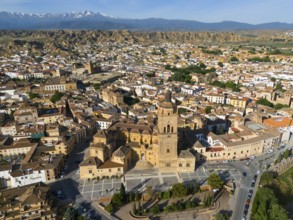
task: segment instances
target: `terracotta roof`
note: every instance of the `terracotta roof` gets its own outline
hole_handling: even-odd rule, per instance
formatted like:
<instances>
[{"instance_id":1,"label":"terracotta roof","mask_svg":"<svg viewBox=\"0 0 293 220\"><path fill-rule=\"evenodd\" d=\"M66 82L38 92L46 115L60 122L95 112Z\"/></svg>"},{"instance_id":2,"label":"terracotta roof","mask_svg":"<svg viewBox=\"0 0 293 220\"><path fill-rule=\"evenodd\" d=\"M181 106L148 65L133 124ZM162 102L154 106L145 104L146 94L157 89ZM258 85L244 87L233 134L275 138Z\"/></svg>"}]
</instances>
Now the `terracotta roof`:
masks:
<instances>
[{"instance_id":1,"label":"terracotta roof","mask_svg":"<svg viewBox=\"0 0 293 220\"><path fill-rule=\"evenodd\" d=\"M122 167L122 169L124 165L122 164L117 163L110 160L107 160L107 161L99 166L98 169L106 169L111 168Z\"/></svg>"},{"instance_id":2,"label":"terracotta roof","mask_svg":"<svg viewBox=\"0 0 293 220\"><path fill-rule=\"evenodd\" d=\"M264 123L270 126L275 128L279 128L293 126L293 120L287 117L280 117L276 118L271 118L264 120Z\"/></svg>"}]
</instances>

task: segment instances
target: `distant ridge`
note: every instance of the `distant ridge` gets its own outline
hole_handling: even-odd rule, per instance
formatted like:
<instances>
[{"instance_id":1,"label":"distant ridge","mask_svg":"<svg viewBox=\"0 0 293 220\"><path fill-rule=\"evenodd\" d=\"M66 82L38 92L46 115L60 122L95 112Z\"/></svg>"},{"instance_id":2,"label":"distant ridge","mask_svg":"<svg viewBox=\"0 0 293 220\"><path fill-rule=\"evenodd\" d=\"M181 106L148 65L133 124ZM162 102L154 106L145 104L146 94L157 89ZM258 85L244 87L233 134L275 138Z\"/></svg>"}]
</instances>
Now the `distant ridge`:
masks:
<instances>
[{"instance_id":1,"label":"distant ridge","mask_svg":"<svg viewBox=\"0 0 293 220\"><path fill-rule=\"evenodd\" d=\"M141 19L131 19L119 18L105 15L101 13L88 11L64 13L62 14L30 14L14 12L8 12L2 11L0 14L0 29L5 30L17 30L60 29L71 29L94 30L128 30L151 31L224 31L247 30L253 30L276 29L288 30L293 29L293 24L276 22L266 23L254 25L246 23L231 21L225 21L213 23L207 23L189 20L180 20L155 18Z\"/></svg>"}]
</instances>

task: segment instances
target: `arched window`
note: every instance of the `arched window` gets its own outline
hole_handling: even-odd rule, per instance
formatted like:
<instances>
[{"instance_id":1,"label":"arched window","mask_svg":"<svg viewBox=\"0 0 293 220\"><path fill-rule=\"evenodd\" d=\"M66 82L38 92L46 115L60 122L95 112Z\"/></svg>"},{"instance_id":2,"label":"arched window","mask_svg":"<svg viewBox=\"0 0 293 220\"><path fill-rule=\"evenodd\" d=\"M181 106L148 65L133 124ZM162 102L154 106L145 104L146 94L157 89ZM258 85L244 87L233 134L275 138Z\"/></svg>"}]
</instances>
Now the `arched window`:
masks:
<instances>
[{"instance_id":1,"label":"arched window","mask_svg":"<svg viewBox=\"0 0 293 220\"><path fill-rule=\"evenodd\" d=\"M166 127L164 127L164 133L166 133Z\"/></svg>"},{"instance_id":2,"label":"arched window","mask_svg":"<svg viewBox=\"0 0 293 220\"><path fill-rule=\"evenodd\" d=\"M171 128L171 132L172 134L174 130L172 126Z\"/></svg>"},{"instance_id":3,"label":"arched window","mask_svg":"<svg viewBox=\"0 0 293 220\"><path fill-rule=\"evenodd\" d=\"M170 125L167 125L167 133L171 132L170 131Z\"/></svg>"}]
</instances>

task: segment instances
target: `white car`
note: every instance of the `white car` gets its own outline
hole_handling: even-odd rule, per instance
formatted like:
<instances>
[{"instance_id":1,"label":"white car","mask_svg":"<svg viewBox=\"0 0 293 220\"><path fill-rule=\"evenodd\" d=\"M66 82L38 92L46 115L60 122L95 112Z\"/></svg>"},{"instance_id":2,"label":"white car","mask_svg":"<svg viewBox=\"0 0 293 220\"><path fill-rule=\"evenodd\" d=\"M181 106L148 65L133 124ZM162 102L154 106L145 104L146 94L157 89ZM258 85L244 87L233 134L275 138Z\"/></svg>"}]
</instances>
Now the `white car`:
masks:
<instances>
[{"instance_id":1,"label":"white car","mask_svg":"<svg viewBox=\"0 0 293 220\"><path fill-rule=\"evenodd\" d=\"M273 153L275 151L272 149L267 152L269 153Z\"/></svg>"},{"instance_id":2,"label":"white car","mask_svg":"<svg viewBox=\"0 0 293 220\"><path fill-rule=\"evenodd\" d=\"M224 160L223 163L228 163L228 160Z\"/></svg>"},{"instance_id":3,"label":"white car","mask_svg":"<svg viewBox=\"0 0 293 220\"><path fill-rule=\"evenodd\" d=\"M255 159L255 156L251 156L250 158L251 160Z\"/></svg>"}]
</instances>

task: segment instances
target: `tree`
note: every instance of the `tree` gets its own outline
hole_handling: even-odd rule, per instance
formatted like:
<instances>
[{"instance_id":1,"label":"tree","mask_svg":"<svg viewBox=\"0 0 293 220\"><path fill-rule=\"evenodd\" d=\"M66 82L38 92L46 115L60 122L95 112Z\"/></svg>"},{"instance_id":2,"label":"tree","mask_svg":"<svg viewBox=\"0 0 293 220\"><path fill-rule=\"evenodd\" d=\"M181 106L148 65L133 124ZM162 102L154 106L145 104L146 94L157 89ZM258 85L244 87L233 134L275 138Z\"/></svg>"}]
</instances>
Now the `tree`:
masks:
<instances>
[{"instance_id":1,"label":"tree","mask_svg":"<svg viewBox=\"0 0 293 220\"><path fill-rule=\"evenodd\" d=\"M65 220L75 220L75 218L77 214L77 213L72 207L68 207L66 210L65 214L64 215Z\"/></svg>"},{"instance_id":2,"label":"tree","mask_svg":"<svg viewBox=\"0 0 293 220\"><path fill-rule=\"evenodd\" d=\"M54 95L51 96L50 101L54 103L60 100L61 98L64 94L58 91L55 91Z\"/></svg>"},{"instance_id":3,"label":"tree","mask_svg":"<svg viewBox=\"0 0 293 220\"><path fill-rule=\"evenodd\" d=\"M203 202L203 206L206 207L210 206L213 202L213 199L214 201L213 195L207 195L206 197L205 195Z\"/></svg>"},{"instance_id":4,"label":"tree","mask_svg":"<svg viewBox=\"0 0 293 220\"><path fill-rule=\"evenodd\" d=\"M124 202L126 198L126 193L124 184L122 183L121 182L120 193L120 194L123 199Z\"/></svg>"},{"instance_id":5,"label":"tree","mask_svg":"<svg viewBox=\"0 0 293 220\"><path fill-rule=\"evenodd\" d=\"M134 215L137 215L137 211L136 204L134 201L133 205L132 212Z\"/></svg>"},{"instance_id":6,"label":"tree","mask_svg":"<svg viewBox=\"0 0 293 220\"><path fill-rule=\"evenodd\" d=\"M96 83L93 85L95 90L99 90L100 88L100 84L98 83Z\"/></svg>"},{"instance_id":7,"label":"tree","mask_svg":"<svg viewBox=\"0 0 293 220\"><path fill-rule=\"evenodd\" d=\"M135 200L134 193L131 191L129 194L129 202L133 202Z\"/></svg>"},{"instance_id":8,"label":"tree","mask_svg":"<svg viewBox=\"0 0 293 220\"><path fill-rule=\"evenodd\" d=\"M218 213L214 216L215 218L215 220L229 220L229 214L227 213Z\"/></svg>"},{"instance_id":9,"label":"tree","mask_svg":"<svg viewBox=\"0 0 293 220\"><path fill-rule=\"evenodd\" d=\"M208 184L214 189L221 189L223 187L224 183L221 178L218 174L212 173L214 174L211 174L208 178Z\"/></svg>"},{"instance_id":10,"label":"tree","mask_svg":"<svg viewBox=\"0 0 293 220\"><path fill-rule=\"evenodd\" d=\"M269 172L270 171L265 171L261 176L260 181L260 185L262 186L271 185L273 182L274 178L273 173Z\"/></svg>"},{"instance_id":11,"label":"tree","mask_svg":"<svg viewBox=\"0 0 293 220\"><path fill-rule=\"evenodd\" d=\"M275 77L271 77L270 79L272 82L276 82L276 78Z\"/></svg>"},{"instance_id":12,"label":"tree","mask_svg":"<svg viewBox=\"0 0 293 220\"><path fill-rule=\"evenodd\" d=\"M277 163L280 163L282 159L282 155L279 153L277 160Z\"/></svg>"},{"instance_id":13,"label":"tree","mask_svg":"<svg viewBox=\"0 0 293 220\"><path fill-rule=\"evenodd\" d=\"M282 103L277 103L274 107L275 110L279 110L280 109L290 107L288 105L280 104Z\"/></svg>"},{"instance_id":14,"label":"tree","mask_svg":"<svg viewBox=\"0 0 293 220\"><path fill-rule=\"evenodd\" d=\"M277 82L275 89L275 90L280 91L282 91L282 83L281 82Z\"/></svg>"},{"instance_id":15,"label":"tree","mask_svg":"<svg viewBox=\"0 0 293 220\"><path fill-rule=\"evenodd\" d=\"M239 62L239 59L236 57L234 56L230 58L230 62Z\"/></svg>"},{"instance_id":16,"label":"tree","mask_svg":"<svg viewBox=\"0 0 293 220\"><path fill-rule=\"evenodd\" d=\"M254 201L252 207L251 216L251 220L257 220L261 219L266 220L274 219L283 220L287 220L289 219L285 209L281 206L280 206L274 193L271 189L264 187L260 187L262 188L259 188L254 199Z\"/></svg>"},{"instance_id":17,"label":"tree","mask_svg":"<svg viewBox=\"0 0 293 220\"><path fill-rule=\"evenodd\" d=\"M120 193L115 193L112 198L111 202L114 208L116 208L120 207L124 204L123 199L123 198Z\"/></svg>"},{"instance_id":18,"label":"tree","mask_svg":"<svg viewBox=\"0 0 293 220\"><path fill-rule=\"evenodd\" d=\"M218 64L222 69L224 66L225 65L221 62L218 62Z\"/></svg>"},{"instance_id":19,"label":"tree","mask_svg":"<svg viewBox=\"0 0 293 220\"><path fill-rule=\"evenodd\" d=\"M208 114L210 114L212 109L212 107L211 106L207 106L205 109L205 113Z\"/></svg>"},{"instance_id":20,"label":"tree","mask_svg":"<svg viewBox=\"0 0 293 220\"><path fill-rule=\"evenodd\" d=\"M155 215L156 214L160 213L161 209L160 211L160 206L157 204L153 206L150 210L151 213Z\"/></svg>"},{"instance_id":21,"label":"tree","mask_svg":"<svg viewBox=\"0 0 293 220\"><path fill-rule=\"evenodd\" d=\"M274 104L269 101L265 98L262 98L258 100L257 99L256 104L261 105L268 106L269 107L274 108Z\"/></svg>"},{"instance_id":22,"label":"tree","mask_svg":"<svg viewBox=\"0 0 293 220\"><path fill-rule=\"evenodd\" d=\"M183 197L187 195L187 189L183 183L178 183L173 185L171 190L172 192L173 197Z\"/></svg>"},{"instance_id":23,"label":"tree","mask_svg":"<svg viewBox=\"0 0 293 220\"><path fill-rule=\"evenodd\" d=\"M162 199L170 199L171 195L171 192L168 190L164 192L163 191L163 195Z\"/></svg>"},{"instance_id":24,"label":"tree","mask_svg":"<svg viewBox=\"0 0 293 220\"><path fill-rule=\"evenodd\" d=\"M288 159L289 155L289 149L286 149L284 153L284 158L287 159Z\"/></svg>"},{"instance_id":25,"label":"tree","mask_svg":"<svg viewBox=\"0 0 293 220\"><path fill-rule=\"evenodd\" d=\"M111 203L109 204L105 207L105 209L108 213L112 213L114 210L114 208L112 204Z\"/></svg>"},{"instance_id":26,"label":"tree","mask_svg":"<svg viewBox=\"0 0 293 220\"><path fill-rule=\"evenodd\" d=\"M29 92L29 98L32 99L40 97L39 94L31 92Z\"/></svg>"}]
</instances>

